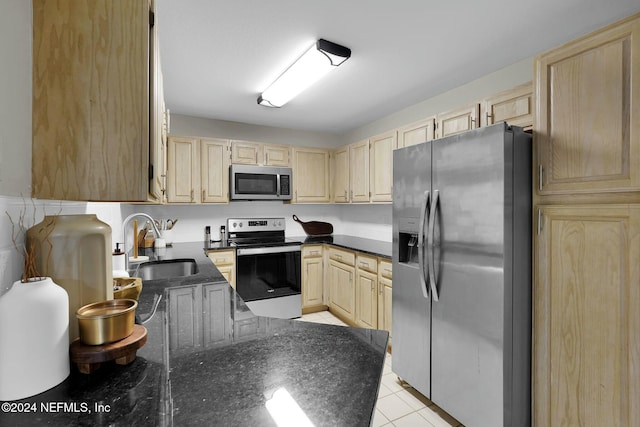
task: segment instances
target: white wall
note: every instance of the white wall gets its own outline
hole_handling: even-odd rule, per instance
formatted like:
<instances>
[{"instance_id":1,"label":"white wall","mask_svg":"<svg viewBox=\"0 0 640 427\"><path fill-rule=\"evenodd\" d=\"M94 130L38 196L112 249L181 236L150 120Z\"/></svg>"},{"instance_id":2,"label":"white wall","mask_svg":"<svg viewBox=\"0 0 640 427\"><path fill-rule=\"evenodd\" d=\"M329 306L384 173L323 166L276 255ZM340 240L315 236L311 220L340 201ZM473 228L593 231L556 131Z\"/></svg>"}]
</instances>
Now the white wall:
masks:
<instances>
[{"instance_id":1,"label":"white wall","mask_svg":"<svg viewBox=\"0 0 640 427\"><path fill-rule=\"evenodd\" d=\"M17 0L3 0L0 4L0 141L0 195L29 195L31 191L31 112L32 24L31 1Z\"/></svg>"},{"instance_id":2,"label":"white wall","mask_svg":"<svg viewBox=\"0 0 640 427\"><path fill-rule=\"evenodd\" d=\"M193 117L176 114L170 114L170 134L184 136L212 137L216 138L244 140L277 144L285 144L318 147L336 147L340 145L340 138L334 134L304 131L227 121Z\"/></svg>"}]
</instances>

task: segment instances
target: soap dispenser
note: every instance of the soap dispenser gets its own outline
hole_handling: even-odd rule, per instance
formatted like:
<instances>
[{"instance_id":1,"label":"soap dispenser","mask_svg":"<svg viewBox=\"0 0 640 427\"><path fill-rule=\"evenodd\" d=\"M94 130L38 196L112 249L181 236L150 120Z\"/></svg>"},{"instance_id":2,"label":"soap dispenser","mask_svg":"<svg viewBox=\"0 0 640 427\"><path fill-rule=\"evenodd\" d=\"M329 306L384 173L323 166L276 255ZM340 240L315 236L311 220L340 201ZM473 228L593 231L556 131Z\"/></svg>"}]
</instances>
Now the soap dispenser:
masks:
<instances>
[{"instance_id":1,"label":"soap dispenser","mask_svg":"<svg viewBox=\"0 0 640 427\"><path fill-rule=\"evenodd\" d=\"M116 243L116 247L112 254L112 265L113 270L112 274L114 278L123 277L130 277L125 267L126 263L126 255L124 251L120 247L120 243Z\"/></svg>"}]
</instances>

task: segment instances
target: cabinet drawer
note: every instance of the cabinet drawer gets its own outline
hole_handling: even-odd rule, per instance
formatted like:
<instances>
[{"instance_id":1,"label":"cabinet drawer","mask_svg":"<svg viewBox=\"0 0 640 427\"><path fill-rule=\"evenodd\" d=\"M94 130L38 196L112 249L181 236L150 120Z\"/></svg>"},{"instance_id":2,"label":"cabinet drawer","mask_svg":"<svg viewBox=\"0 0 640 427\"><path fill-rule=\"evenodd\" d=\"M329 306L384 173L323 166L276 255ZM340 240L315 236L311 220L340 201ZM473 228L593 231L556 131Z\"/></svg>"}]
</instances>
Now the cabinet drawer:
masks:
<instances>
[{"instance_id":1,"label":"cabinet drawer","mask_svg":"<svg viewBox=\"0 0 640 427\"><path fill-rule=\"evenodd\" d=\"M339 249L331 247L329 250L329 258L349 265L355 265L355 254L352 252Z\"/></svg>"},{"instance_id":2,"label":"cabinet drawer","mask_svg":"<svg viewBox=\"0 0 640 427\"><path fill-rule=\"evenodd\" d=\"M302 247L302 256L303 258L312 257L318 257L322 256L322 246L320 245L306 245Z\"/></svg>"},{"instance_id":3,"label":"cabinet drawer","mask_svg":"<svg viewBox=\"0 0 640 427\"><path fill-rule=\"evenodd\" d=\"M358 269L368 271L373 273L377 273L377 258L371 256L365 255L359 253L357 257L357 265Z\"/></svg>"},{"instance_id":4,"label":"cabinet drawer","mask_svg":"<svg viewBox=\"0 0 640 427\"><path fill-rule=\"evenodd\" d=\"M208 256L215 265L227 265L234 264L235 260L235 251L231 250L224 250L220 251L212 251L208 252Z\"/></svg>"},{"instance_id":5,"label":"cabinet drawer","mask_svg":"<svg viewBox=\"0 0 640 427\"><path fill-rule=\"evenodd\" d=\"M381 259L378 266L380 275L387 278L392 279L392 264L390 261Z\"/></svg>"}]
</instances>

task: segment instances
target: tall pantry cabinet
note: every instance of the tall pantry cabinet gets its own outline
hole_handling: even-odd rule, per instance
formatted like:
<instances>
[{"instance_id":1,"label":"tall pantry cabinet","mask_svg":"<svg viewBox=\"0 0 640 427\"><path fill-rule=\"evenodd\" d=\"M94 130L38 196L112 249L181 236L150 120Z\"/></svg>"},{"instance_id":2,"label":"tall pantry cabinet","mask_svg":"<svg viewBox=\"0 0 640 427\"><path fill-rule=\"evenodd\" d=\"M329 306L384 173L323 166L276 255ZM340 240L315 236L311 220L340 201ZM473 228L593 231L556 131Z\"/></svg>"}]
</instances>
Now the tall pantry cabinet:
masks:
<instances>
[{"instance_id":1,"label":"tall pantry cabinet","mask_svg":"<svg viewBox=\"0 0 640 427\"><path fill-rule=\"evenodd\" d=\"M534 237L533 336L533 420L535 426L634 426L640 419L640 13L538 56L535 61L535 87L536 111L533 130L537 157L534 214L537 218Z\"/></svg>"},{"instance_id":2,"label":"tall pantry cabinet","mask_svg":"<svg viewBox=\"0 0 640 427\"><path fill-rule=\"evenodd\" d=\"M162 124L156 123L162 116L161 86L155 34L153 0L89 0L57 1L33 0L33 156L32 165L33 197L67 200L132 201L162 201L163 167Z\"/></svg>"}]
</instances>

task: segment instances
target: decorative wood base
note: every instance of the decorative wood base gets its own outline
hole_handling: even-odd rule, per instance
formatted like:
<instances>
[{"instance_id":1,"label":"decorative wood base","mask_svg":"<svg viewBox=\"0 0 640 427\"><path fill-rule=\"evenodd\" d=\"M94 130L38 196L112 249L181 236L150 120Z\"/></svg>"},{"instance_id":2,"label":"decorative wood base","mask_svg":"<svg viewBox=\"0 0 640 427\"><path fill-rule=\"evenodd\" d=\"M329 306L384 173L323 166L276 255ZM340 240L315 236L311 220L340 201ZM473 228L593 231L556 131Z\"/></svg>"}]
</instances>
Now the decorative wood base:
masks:
<instances>
[{"instance_id":1,"label":"decorative wood base","mask_svg":"<svg viewBox=\"0 0 640 427\"><path fill-rule=\"evenodd\" d=\"M83 344L79 338L73 341L70 347L70 358L72 362L76 363L80 372L85 374L89 374L97 370L103 362L114 360L116 364L125 365L132 363L136 357L137 349L141 348L147 341L147 331L144 326L135 324L131 335L119 341L111 343L96 346Z\"/></svg>"}]
</instances>

